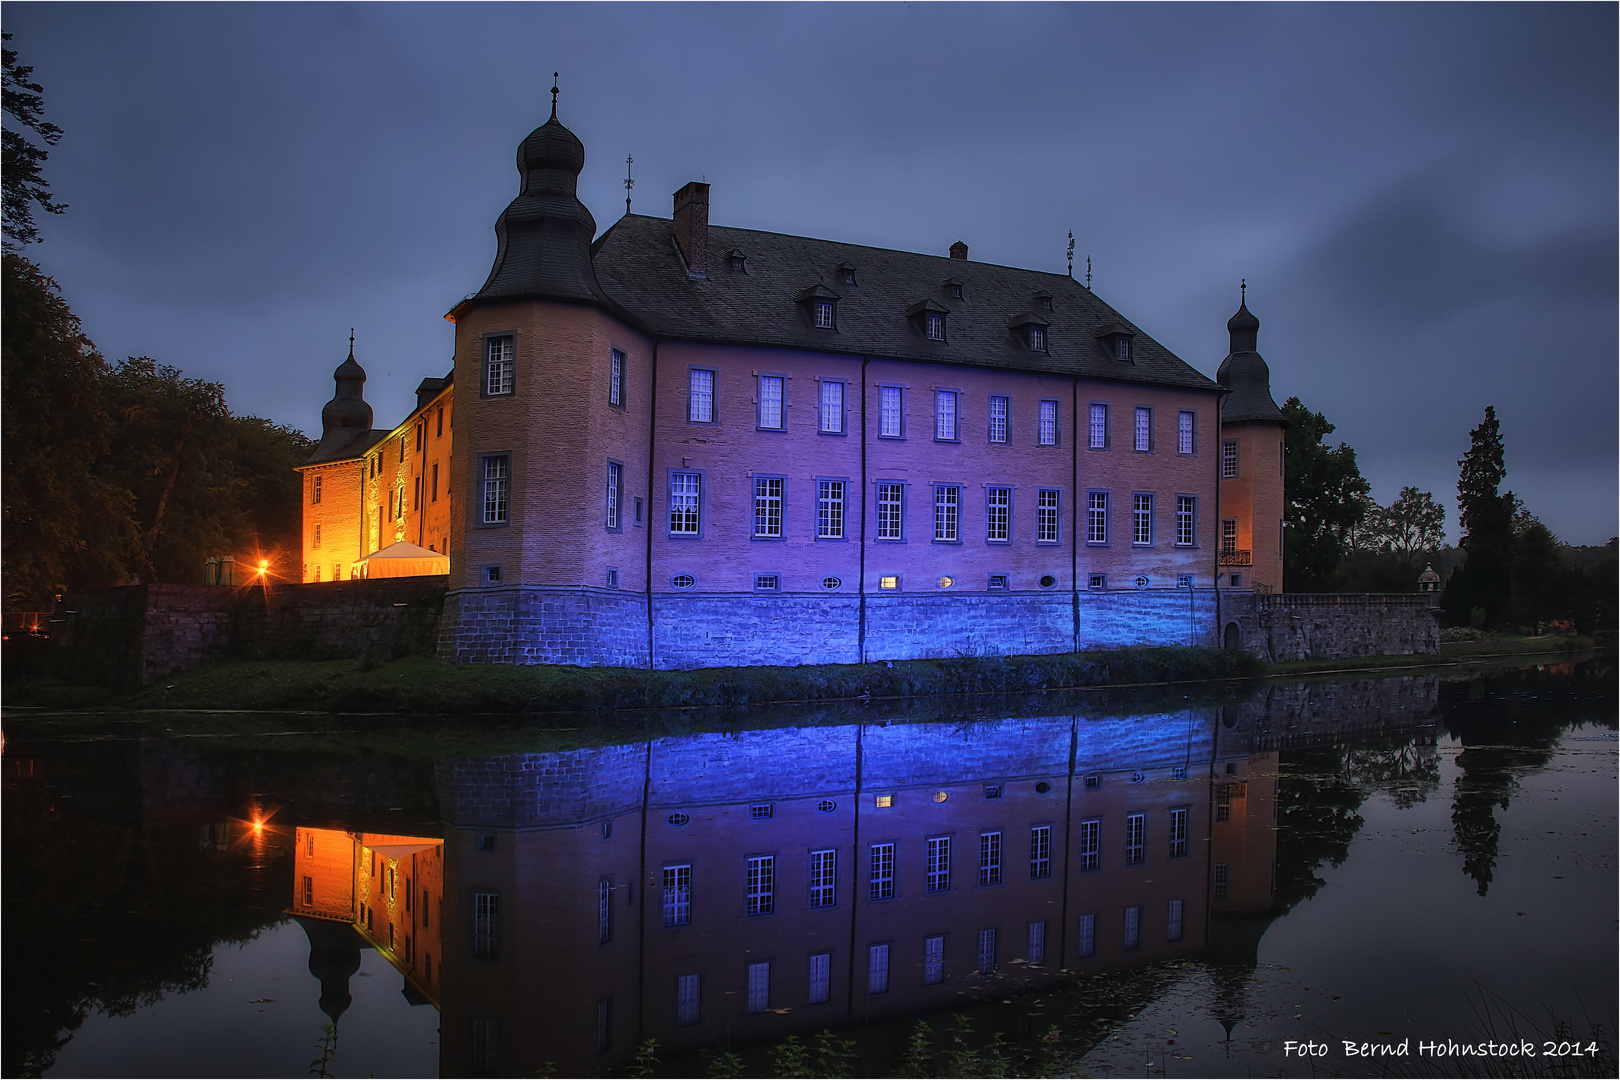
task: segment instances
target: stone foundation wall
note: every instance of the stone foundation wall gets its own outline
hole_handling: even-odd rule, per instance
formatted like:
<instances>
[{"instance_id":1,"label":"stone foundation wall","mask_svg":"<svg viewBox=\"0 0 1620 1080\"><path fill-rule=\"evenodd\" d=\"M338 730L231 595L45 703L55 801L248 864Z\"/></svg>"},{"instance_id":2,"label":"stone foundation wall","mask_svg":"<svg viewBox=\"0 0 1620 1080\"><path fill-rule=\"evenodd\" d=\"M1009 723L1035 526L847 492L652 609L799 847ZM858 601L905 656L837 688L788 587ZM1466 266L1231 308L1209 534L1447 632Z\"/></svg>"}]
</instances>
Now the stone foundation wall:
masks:
<instances>
[{"instance_id":1,"label":"stone foundation wall","mask_svg":"<svg viewBox=\"0 0 1620 1080\"><path fill-rule=\"evenodd\" d=\"M518 586L495 589L463 589L448 595L438 635L437 654L442 661L456 663L563 664L644 668L648 664L646 599L644 594L595 588L543 588Z\"/></svg>"},{"instance_id":2,"label":"stone foundation wall","mask_svg":"<svg viewBox=\"0 0 1620 1080\"><path fill-rule=\"evenodd\" d=\"M1387 655L1438 655L1439 631L1436 609L1430 607L1427 598L1416 594L1292 594L1260 595L1223 593L1221 631L1224 640L1230 626L1237 625L1240 646L1268 661L1279 662L1308 659L1338 659Z\"/></svg>"}]
</instances>

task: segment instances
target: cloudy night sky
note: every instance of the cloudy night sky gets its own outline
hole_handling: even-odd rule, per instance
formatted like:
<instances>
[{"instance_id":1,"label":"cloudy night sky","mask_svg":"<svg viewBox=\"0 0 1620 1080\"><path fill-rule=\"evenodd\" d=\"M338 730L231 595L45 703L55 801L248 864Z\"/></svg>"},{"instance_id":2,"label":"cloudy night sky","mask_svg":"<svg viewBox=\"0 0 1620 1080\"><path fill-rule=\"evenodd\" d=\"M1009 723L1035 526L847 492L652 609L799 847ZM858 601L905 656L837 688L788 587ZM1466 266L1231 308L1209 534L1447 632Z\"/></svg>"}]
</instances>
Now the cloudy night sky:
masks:
<instances>
[{"instance_id":1,"label":"cloudy night sky","mask_svg":"<svg viewBox=\"0 0 1620 1080\"><path fill-rule=\"evenodd\" d=\"M449 370L454 338L443 313L484 282L495 252L494 219L517 192L516 145L548 115L552 70L562 71L560 116L587 147L579 194L604 230L624 212L625 155L635 155L635 210L668 217L672 192L693 178L710 182L714 223L940 254L961 238L977 260L1062 272L1069 229L1100 297L1211 377L1227 350L1225 326L1246 277L1277 402L1295 395L1336 424L1384 504L1410 483L1443 499L1454 538L1456 464L1487 404L1500 413L1511 486L1565 542L1597 545L1616 533L1616 6L1609 4L1271 5L251 5L11 4L4 11L11 43L45 88L46 116L66 131L44 168L66 216L37 215L44 242L31 248L107 358L144 354L226 386L231 407L315 433L352 325L380 427L405 418L418 380Z\"/></svg>"}]
</instances>

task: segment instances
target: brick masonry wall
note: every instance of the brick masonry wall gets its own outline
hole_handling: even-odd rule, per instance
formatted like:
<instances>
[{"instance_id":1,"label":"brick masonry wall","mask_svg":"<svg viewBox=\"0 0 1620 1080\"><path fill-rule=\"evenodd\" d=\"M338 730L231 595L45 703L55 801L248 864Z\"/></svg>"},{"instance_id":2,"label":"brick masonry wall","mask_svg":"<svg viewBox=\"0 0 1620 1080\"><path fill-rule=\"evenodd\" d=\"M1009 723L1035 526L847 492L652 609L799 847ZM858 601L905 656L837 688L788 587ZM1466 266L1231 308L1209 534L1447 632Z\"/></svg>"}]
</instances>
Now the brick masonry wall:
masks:
<instances>
[{"instance_id":1,"label":"brick masonry wall","mask_svg":"<svg viewBox=\"0 0 1620 1080\"><path fill-rule=\"evenodd\" d=\"M1234 622L1239 628L1241 647L1271 662L1311 659L1336 659L1390 655L1438 655L1439 631L1435 611L1408 594L1344 594L1259 596L1241 593L1222 594L1222 634Z\"/></svg>"},{"instance_id":2,"label":"brick masonry wall","mask_svg":"<svg viewBox=\"0 0 1620 1080\"><path fill-rule=\"evenodd\" d=\"M510 587L461 590L449 596L438 634L437 656L451 663L571 664L585 666L647 667L647 629L646 600L643 594L603 589Z\"/></svg>"}]
</instances>

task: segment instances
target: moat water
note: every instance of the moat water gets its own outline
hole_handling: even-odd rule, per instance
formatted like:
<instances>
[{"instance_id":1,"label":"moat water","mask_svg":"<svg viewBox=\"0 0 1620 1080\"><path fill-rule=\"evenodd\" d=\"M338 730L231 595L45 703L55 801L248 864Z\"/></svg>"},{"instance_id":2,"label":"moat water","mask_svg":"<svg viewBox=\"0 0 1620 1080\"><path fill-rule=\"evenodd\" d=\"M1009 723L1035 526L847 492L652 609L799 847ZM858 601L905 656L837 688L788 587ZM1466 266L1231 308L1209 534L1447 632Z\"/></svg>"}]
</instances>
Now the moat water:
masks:
<instances>
[{"instance_id":1,"label":"moat water","mask_svg":"<svg viewBox=\"0 0 1620 1080\"><path fill-rule=\"evenodd\" d=\"M649 1038L651 1076L787 1075L795 1044L811 1044L807 1075L1329 1076L1613 1075L1616 966L1616 667L1605 657L1565 664L1137 691L602 718L390 718L152 714L62 718L7 712L4 749L4 1074L90 1076L625 1076ZM1517 1048L1506 1062L1458 1055L1493 1044Z\"/></svg>"}]
</instances>

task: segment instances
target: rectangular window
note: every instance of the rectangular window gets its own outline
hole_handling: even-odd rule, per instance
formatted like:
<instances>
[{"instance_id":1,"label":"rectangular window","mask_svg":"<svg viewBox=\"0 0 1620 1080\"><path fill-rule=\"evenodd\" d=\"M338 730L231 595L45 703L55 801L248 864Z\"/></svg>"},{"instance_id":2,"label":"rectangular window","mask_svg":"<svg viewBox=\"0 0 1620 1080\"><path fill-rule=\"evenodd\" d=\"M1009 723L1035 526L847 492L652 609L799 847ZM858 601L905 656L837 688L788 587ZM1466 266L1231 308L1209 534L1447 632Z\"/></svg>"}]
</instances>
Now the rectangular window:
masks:
<instances>
[{"instance_id":1,"label":"rectangular window","mask_svg":"<svg viewBox=\"0 0 1620 1080\"><path fill-rule=\"evenodd\" d=\"M444 407L440 406L436 412L436 437L443 437L444 425Z\"/></svg>"},{"instance_id":2,"label":"rectangular window","mask_svg":"<svg viewBox=\"0 0 1620 1080\"><path fill-rule=\"evenodd\" d=\"M1077 955L1082 958L1087 958L1095 956L1095 926L1096 916L1092 914L1086 914L1079 917L1077 940Z\"/></svg>"},{"instance_id":3,"label":"rectangular window","mask_svg":"<svg viewBox=\"0 0 1620 1080\"><path fill-rule=\"evenodd\" d=\"M783 534L782 504L784 483L783 479L774 477L755 477L754 482L754 514L753 537L758 538L781 538Z\"/></svg>"},{"instance_id":4,"label":"rectangular window","mask_svg":"<svg viewBox=\"0 0 1620 1080\"><path fill-rule=\"evenodd\" d=\"M936 425L935 439L943 441L955 441L959 438L957 432L958 410L958 394L954 391L936 391L935 417Z\"/></svg>"},{"instance_id":5,"label":"rectangular window","mask_svg":"<svg viewBox=\"0 0 1620 1080\"><path fill-rule=\"evenodd\" d=\"M1167 920L1167 941L1172 942L1179 942L1183 940L1183 901L1178 899L1168 901Z\"/></svg>"},{"instance_id":6,"label":"rectangular window","mask_svg":"<svg viewBox=\"0 0 1620 1080\"><path fill-rule=\"evenodd\" d=\"M322 495L323 477L317 473L312 480L312 489L311 500L312 504L320 504L322 500Z\"/></svg>"},{"instance_id":7,"label":"rectangular window","mask_svg":"<svg viewBox=\"0 0 1620 1080\"><path fill-rule=\"evenodd\" d=\"M1078 844L1079 866L1080 871L1096 871L1100 865L1101 820L1096 819L1079 822L1078 827L1079 846Z\"/></svg>"},{"instance_id":8,"label":"rectangular window","mask_svg":"<svg viewBox=\"0 0 1620 1080\"><path fill-rule=\"evenodd\" d=\"M846 482L841 480L817 480L817 539L842 539L845 534L845 498Z\"/></svg>"},{"instance_id":9,"label":"rectangular window","mask_svg":"<svg viewBox=\"0 0 1620 1080\"><path fill-rule=\"evenodd\" d=\"M1123 948L1128 950L1137 948L1140 944L1140 924L1141 908L1137 906L1129 906L1124 909Z\"/></svg>"},{"instance_id":10,"label":"rectangular window","mask_svg":"<svg viewBox=\"0 0 1620 1080\"><path fill-rule=\"evenodd\" d=\"M758 382L758 426L763 429L782 429L784 425L784 389L785 381L784 377L761 375Z\"/></svg>"},{"instance_id":11,"label":"rectangular window","mask_svg":"<svg viewBox=\"0 0 1620 1080\"><path fill-rule=\"evenodd\" d=\"M1107 518L1108 492L1089 492L1087 507L1087 542L1091 544L1106 544L1108 540L1108 522Z\"/></svg>"},{"instance_id":12,"label":"rectangular window","mask_svg":"<svg viewBox=\"0 0 1620 1080\"><path fill-rule=\"evenodd\" d=\"M439 464L436 462L431 465L431 501L435 502L438 500L439 488L438 478L439 472Z\"/></svg>"},{"instance_id":13,"label":"rectangular window","mask_svg":"<svg viewBox=\"0 0 1620 1080\"><path fill-rule=\"evenodd\" d=\"M1178 808L1170 810L1169 819L1169 858L1185 857L1188 853L1188 808Z\"/></svg>"},{"instance_id":14,"label":"rectangular window","mask_svg":"<svg viewBox=\"0 0 1620 1080\"><path fill-rule=\"evenodd\" d=\"M1089 448L1094 449L1107 449L1108 421L1108 405L1101 403L1091 403L1089 413Z\"/></svg>"},{"instance_id":15,"label":"rectangular window","mask_svg":"<svg viewBox=\"0 0 1620 1080\"><path fill-rule=\"evenodd\" d=\"M482 520L483 524L503 524L509 521L510 455L491 455L484 458Z\"/></svg>"},{"instance_id":16,"label":"rectangular window","mask_svg":"<svg viewBox=\"0 0 1620 1080\"><path fill-rule=\"evenodd\" d=\"M752 804L749 808L749 814L750 820L769 820L773 818L774 814L774 804L770 803L764 803L760 804Z\"/></svg>"},{"instance_id":17,"label":"rectangular window","mask_svg":"<svg viewBox=\"0 0 1620 1080\"><path fill-rule=\"evenodd\" d=\"M956 542L960 540L959 519L961 487L951 485L936 485L935 491L934 540L940 542Z\"/></svg>"},{"instance_id":18,"label":"rectangular window","mask_svg":"<svg viewBox=\"0 0 1620 1080\"><path fill-rule=\"evenodd\" d=\"M844 406L845 384L837 381L822 381L820 385L820 433L844 433Z\"/></svg>"},{"instance_id":19,"label":"rectangular window","mask_svg":"<svg viewBox=\"0 0 1620 1080\"><path fill-rule=\"evenodd\" d=\"M701 974L686 974L677 977L676 1020L677 1026L691 1026L700 1022Z\"/></svg>"},{"instance_id":20,"label":"rectangular window","mask_svg":"<svg viewBox=\"0 0 1620 1080\"><path fill-rule=\"evenodd\" d=\"M1153 541L1153 496L1149 494L1133 494L1133 543L1137 545L1151 545Z\"/></svg>"},{"instance_id":21,"label":"rectangular window","mask_svg":"<svg viewBox=\"0 0 1620 1080\"><path fill-rule=\"evenodd\" d=\"M1222 442L1221 455L1221 477L1226 478L1234 478L1238 476L1238 442L1234 440L1226 440Z\"/></svg>"},{"instance_id":22,"label":"rectangular window","mask_svg":"<svg viewBox=\"0 0 1620 1080\"><path fill-rule=\"evenodd\" d=\"M472 1070L475 1075L492 1075L498 1070L500 1046L500 1029L498 1020L490 1019L473 1019L472 1024Z\"/></svg>"},{"instance_id":23,"label":"rectangular window","mask_svg":"<svg viewBox=\"0 0 1620 1080\"><path fill-rule=\"evenodd\" d=\"M1195 413L1191 411L1179 411L1178 420L1178 454L1189 455L1195 453Z\"/></svg>"},{"instance_id":24,"label":"rectangular window","mask_svg":"<svg viewBox=\"0 0 1620 1080\"><path fill-rule=\"evenodd\" d=\"M606 501L606 529L617 530L620 526L622 466L616 462L609 462L607 466Z\"/></svg>"},{"instance_id":25,"label":"rectangular window","mask_svg":"<svg viewBox=\"0 0 1620 1080\"><path fill-rule=\"evenodd\" d=\"M755 576L755 591L780 591L780 574L760 574Z\"/></svg>"},{"instance_id":26,"label":"rectangular window","mask_svg":"<svg viewBox=\"0 0 1620 1080\"><path fill-rule=\"evenodd\" d=\"M989 442L1003 444L1008 443L1008 397L999 395L991 395L989 399L988 416L989 427L988 434Z\"/></svg>"},{"instance_id":27,"label":"rectangular window","mask_svg":"<svg viewBox=\"0 0 1620 1080\"><path fill-rule=\"evenodd\" d=\"M487 396L512 395L514 388L514 361L513 338L509 336L489 338L487 344L485 392Z\"/></svg>"},{"instance_id":28,"label":"rectangular window","mask_svg":"<svg viewBox=\"0 0 1620 1080\"><path fill-rule=\"evenodd\" d=\"M814 319L816 327L830 329L835 328L835 309L832 301L814 301Z\"/></svg>"},{"instance_id":29,"label":"rectangular window","mask_svg":"<svg viewBox=\"0 0 1620 1080\"><path fill-rule=\"evenodd\" d=\"M987 488L987 521L986 540L993 542L1007 542L1010 538L1010 516L1011 488L994 486Z\"/></svg>"},{"instance_id":30,"label":"rectangular window","mask_svg":"<svg viewBox=\"0 0 1620 1080\"><path fill-rule=\"evenodd\" d=\"M1216 823L1230 822L1231 818L1231 810L1233 791L1233 784L1221 784L1216 787Z\"/></svg>"},{"instance_id":31,"label":"rectangular window","mask_svg":"<svg viewBox=\"0 0 1620 1080\"><path fill-rule=\"evenodd\" d=\"M1145 407L1136 407L1134 411L1135 415L1134 432L1134 450L1141 452L1151 451L1152 447L1152 409Z\"/></svg>"},{"instance_id":32,"label":"rectangular window","mask_svg":"<svg viewBox=\"0 0 1620 1080\"><path fill-rule=\"evenodd\" d=\"M598 883L598 944L607 944L611 939L611 912L612 884L610 880L604 879Z\"/></svg>"},{"instance_id":33,"label":"rectangular window","mask_svg":"<svg viewBox=\"0 0 1620 1080\"><path fill-rule=\"evenodd\" d=\"M941 341L945 340L945 322L943 316L932 314L925 314L925 327L926 337L930 340Z\"/></svg>"},{"instance_id":34,"label":"rectangular window","mask_svg":"<svg viewBox=\"0 0 1620 1080\"><path fill-rule=\"evenodd\" d=\"M500 934L500 897L498 893L476 891L473 895L473 957L481 959L494 959L498 957Z\"/></svg>"},{"instance_id":35,"label":"rectangular window","mask_svg":"<svg viewBox=\"0 0 1620 1080\"><path fill-rule=\"evenodd\" d=\"M774 914L774 855L747 857L745 916L751 916Z\"/></svg>"},{"instance_id":36,"label":"rectangular window","mask_svg":"<svg viewBox=\"0 0 1620 1080\"><path fill-rule=\"evenodd\" d=\"M895 843L870 844L869 851L869 900L893 899L894 895Z\"/></svg>"},{"instance_id":37,"label":"rectangular window","mask_svg":"<svg viewBox=\"0 0 1620 1080\"><path fill-rule=\"evenodd\" d=\"M903 438L903 391L902 387L882 386L880 390L879 403L879 436L883 438Z\"/></svg>"},{"instance_id":38,"label":"rectangular window","mask_svg":"<svg viewBox=\"0 0 1620 1080\"><path fill-rule=\"evenodd\" d=\"M302 904L307 907L313 906L313 877L305 875L302 879Z\"/></svg>"},{"instance_id":39,"label":"rectangular window","mask_svg":"<svg viewBox=\"0 0 1620 1080\"><path fill-rule=\"evenodd\" d=\"M625 355L621 350L612 349L610 357L609 404L613 406L623 406L623 390Z\"/></svg>"},{"instance_id":40,"label":"rectangular window","mask_svg":"<svg viewBox=\"0 0 1620 1080\"><path fill-rule=\"evenodd\" d=\"M1192 546L1194 542L1194 527L1196 500L1194 496L1178 495L1176 499L1176 516L1175 523L1176 535L1175 542L1177 546Z\"/></svg>"},{"instance_id":41,"label":"rectangular window","mask_svg":"<svg viewBox=\"0 0 1620 1080\"><path fill-rule=\"evenodd\" d=\"M927 868L926 891L930 893L944 892L950 890L950 860L951 838L947 836L927 838Z\"/></svg>"},{"instance_id":42,"label":"rectangular window","mask_svg":"<svg viewBox=\"0 0 1620 1080\"><path fill-rule=\"evenodd\" d=\"M663 890L661 916L662 925L666 927L687 925L691 924L692 868L690 864L663 866L662 877Z\"/></svg>"},{"instance_id":43,"label":"rectangular window","mask_svg":"<svg viewBox=\"0 0 1620 1080\"><path fill-rule=\"evenodd\" d=\"M993 590L1007 590L1009 587L1009 577L1005 574L991 574L988 578L988 589Z\"/></svg>"},{"instance_id":44,"label":"rectangular window","mask_svg":"<svg viewBox=\"0 0 1620 1080\"><path fill-rule=\"evenodd\" d=\"M1220 549L1222 553L1229 553L1236 550L1237 542L1237 533L1238 523L1236 519L1223 519L1221 523L1221 532Z\"/></svg>"},{"instance_id":45,"label":"rectangular window","mask_svg":"<svg viewBox=\"0 0 1620 1080\"><path fill-rule=\"evenodd\" d=\"M869 946L868 977L868 994L886 993L889 989L890 943Z\"/></svg>"},{"instance_id":46,"label":"rectangular window","mask_svg":"<svg viewBox=\"0 0 1620 1080\"><path fill-rule=\"evenodd\" d=\"M877 527L876 540L903 540L903 483L878 483L877 488Z\"/></svg>"},{"instance_id":47,"label":"rectangular window","mask_svg":"<svg viewBox=\"0 0 1620 1080\"><path fill-rule=\"evenodd\" d=\"M822 850L809 852L809 907L813 909L830 908L836 905L836 880L837 854L836 850Z\"/></svg>"},{"instance_id":48,"label":"rectangular window","mask_svg":"<svg viewBox=\"0 0 1620 1080\"><path fill-rule=\"evenodd\" d=\"M700 509L701 479L699 473L674 471L670 475L670 534L678 536L700 536Z\"/></svg>"},{"instance_id":49,"label":"rectangular window","mask_svg":"<svg viewBox=\"0 0 1620 1080\"><path fill-rule=\"evenodd\" d=\"M1056 446L1058 439L1058 402L1054 400L1042 400L1039 404L1039 444L1043 446Z\"/></svg>"},{"instance_id":50,"label":"rectangular window","mask_svg":"<svg viewBox=\"0 0 1620 1080\"><path fill-rule=\"evenodd\" d=\"M994 973L996 966L996 929L980 929L978 933L978 941L977 956L979 973L987 975Z\"/></svg>"},{"instance_id":51,"label":"rectangular window","mask_svg":"<svg viewBox=\"0 0 1620 1080\"><path fill-rule=\"evenodd\" d=\"M1052 825L1040 825L1030 829L1029 876L1030 880L1045 879L1051 877L1051 859Z\"/></svg>"},{"instance_id":52,"label":"rectangular window","mask_svg":"<svg viewBox=\"0 0 1620 1080\"><path fill-rule=\"evenodd\" d=\"M714 395L715 371L700 369L692 369L689 374L689 422L713 423L714 415Z\"/></svg>"},{"instance_id":53,"label":"rectangular window","mask_svg":"<svg viewBox=\"0 0 1620 1080\"><path fill-rule=\"evenodd\" d=\"M1025 959L1032 964L1039 964L1044 962L1047 923L1043 922L1030 922L1028 926L1027 946Z\"/></svg>"},{"instance_id":54,"label":"rectangular window","mask_svg":"<svg viewBox=\"0 0 1620 1080\"><path fill-rule=\"evenodd\" d=\"M983 886L1001 885L1002 881L1002 833L998 831L981 834L980 841L979 868L978 885Z\"/></svg>"},{"instance_id":55,"label":"rectangular window","mask_svg":"<svg viewBox=\"0 0 1620 1080\"><path fill-rule=\"evenodd\" d=\"M322 527L320 523L316 523L313 528L312 547L317 549L321 547L321 533Z\"/></svg>"},{"instance_id":56,"label":"rectangular window","mask_svg":"<svg viewBox=\"0 0 1620 1080\"><path fill-rule=\"evenodd\" d=\"M756 1014L768 1011L770 1007L770 982L771 964L766 962L748 964L747 969L747 1013Z\"/></svg>"},{"instance_id":57,"label":"rectangular window","mask_svg":"<svg viewBox=\"0 0 1620 1080\"><path fill-rule=\"evenodd\" d=\"M1126 865L1134 865L1142 863L1145 857L1145 815L1141 813L1133 813L1126 816L1125 859Z\"/></svg>"},{"instance_id":58,"label":"rectangular window","mask_svg":"<svg viewBox=\"0 0 1620 1080\"><path fill-rule=\"evenodd\" d=\"M809 954L808 964L807 1004L828 1003L831 999L831 952Z\"/></svg>"},{"instance_id":59,"label":"rectangular window","mask_svg":"<svg viewBox=\"0 0 1620 1080\"><path fill-rule=\"evenodd\" d=\"M944 961L945 939L942 935L925 938L924 946L924 982L928 985L936 985L944 982Z\"/></svg>"},{"instance_id":60,"label":"rectangular window","mask_svg":"<svg viewBox=\"0 0 1620 1080\"><path fill-rule=\"evenodd\" d=\"M1045 351L1046 347L1045 340L1045 328L1040 326L1029 326L1028 331L1028 339L1030 351Z\"/></svg>"},{"instance_id":61,"label":"rectangular window","mask_svg":"<svg viewBox=\"0 0 1620 1080\"><path fill-rule=\"evenodd\" d=\"M1227 899L1229 892L1229 864L1213 864L1213 898L1221 900Z\"/></svg>"}]
</instances>

